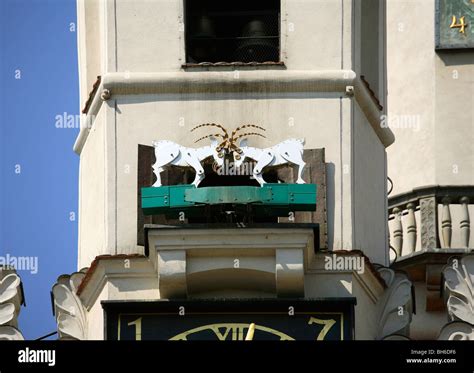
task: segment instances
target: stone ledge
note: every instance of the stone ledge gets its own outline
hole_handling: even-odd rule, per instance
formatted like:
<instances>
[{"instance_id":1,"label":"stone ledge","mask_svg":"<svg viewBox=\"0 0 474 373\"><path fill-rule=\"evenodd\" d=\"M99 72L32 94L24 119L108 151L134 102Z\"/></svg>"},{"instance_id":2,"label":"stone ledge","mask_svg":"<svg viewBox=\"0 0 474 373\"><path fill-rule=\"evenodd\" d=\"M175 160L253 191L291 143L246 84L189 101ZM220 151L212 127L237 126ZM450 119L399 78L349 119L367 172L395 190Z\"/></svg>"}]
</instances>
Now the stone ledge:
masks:
<instances>
[{"instance_id":1,"label":"stone ledge","mask_svg":"<svg viewBox=\"0 0 474 373\"><path fill-rule=\"evenodd\" d=\"M160 293L164 298L182 298L195 293L214 291L225 288L271 292L280 297L304 297L304 270L314 258L314 233L312 227L300 227L277 223L273 228L208 228L197 229L178 227L158 226L154 228L147 227L147 245L150 258L158 273Z\"/></svg>"},{"instance_id":2,"label":"stone ledge","mask_svg":"<svg viewBox=\"0 0 474 373\"><path fill-rule=\"evenodd\" d=\"M156 273L148 258L142 255L124 255L105 255L96 257L87 271L78 289L77 294L80 298L86 308L90 310L93 305L108 281L115 279L129 279L146 278L152 280L156 278Z\"/></svg>"},{"instance_id":3,"label":"stone ledge","mask_svg":"<svg viewBox=\"0 0 474 373\"><path fill-rule=\"evenodd\" d=\"M248 93L262 93L268 95L261 98L266 98L270 94L307 92L322 93L335 93L349 97L354 96L379 139L385 147L391 146L395 139L393 132L388 128L380 127L380 116L383 112L376 105L368 89L354 71L349 70L236 70L234 71L210 71L143 73L130 72L118 73L109 73L104 75L90 106L85 123L92 123L94 117L99 111L103 101L109 100L112 96L123 95L154 94L197 94ZM74 151L80 155L91 128L82 125L74 146ZM238 71L238 78L235 77L235 71Z\"/></svg>"}]
</instances>

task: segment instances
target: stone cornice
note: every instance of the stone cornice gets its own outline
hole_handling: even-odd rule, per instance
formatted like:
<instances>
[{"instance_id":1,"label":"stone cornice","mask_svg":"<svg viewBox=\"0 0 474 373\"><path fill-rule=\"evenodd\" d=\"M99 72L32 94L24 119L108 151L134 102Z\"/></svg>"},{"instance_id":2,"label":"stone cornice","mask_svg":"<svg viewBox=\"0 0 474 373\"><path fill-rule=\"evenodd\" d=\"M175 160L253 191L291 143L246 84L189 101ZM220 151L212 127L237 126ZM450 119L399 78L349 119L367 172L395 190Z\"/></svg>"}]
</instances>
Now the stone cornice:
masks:
<instances>
[{"instance_id":1,"label":"stone cornice","mask_svg":"<svg viewBox=\"0 0 474 373\"><path fill-rule=\"evenodd\" d=\"M161 297L169 298L184 298L190 295L225 288L235 288L247 290L262 290L273 293L280 297L304 297L304 272L314 258L314 227L310 225L287 225L281 224L277 227L257 228L253 227L237 228L207 228L195 229L188 227L148 226L146 230L147 234L149 256L157 271Z\"/></svg>"},{"instance_id":2,"label":"stone cornice","mask_svg":"<svg viewBox=\"0 0 474 373\"><path fill-rule=\"evenodd\" d=\"M347 274L360 284L361 288L363 289L374 304L377 303L385 290L386 284L375 267L361 251L357 250L336 250L317 254L307 271L307 273L320 274L330 274L336 276L343 274ZM334 270L330 271L325 269L324 262L325 257L334 255L339 256L345 256L364 257L365 269L363 273L359 273L355 270Z\"/></svg>"},{"instance_id":3,"label":"stone cornice","mask_svg":"<svg viewBox=\"0 0 474 373\"><path fill-rule=\"evenodd\" d=\"M382 114L368 89L354 71L348 70L297 71L293 70L237 70L235 71L213 71L142 73L109 73L104 75L90 106L84 123L92 124L94 116L99 112L103 100L107 100L115 95L162 94L194 94L251 93L271 95L294 93L335 93L349 96L354 96L383 145L387 147L394 142L394 135L390 129L381 127L379 118ZM79 155L90 131L90 126L82 125L74 146L74 151Z\"/></svg>"},{"instance_id":4,"label":"stone cornice","mask_svg":"<svg viewBox=\"0 0 474 373\"><path fill-rule=\"evenodd\" d=\"M388 200L389 204L389 209L402 205L406 205L409 203L416 203L419 199L431 197L435 197L439 201L446 197L449 197L453 203L458 203L459 200L464 197L469 197L470 199L474 199L474 185L428 185L426 186L418 187L408 191L391 196Z\"/></svg>"},{"instance_id":5,"label":"stone cornice","mask_svg":"<svg viewBox=\"0 0 474 373\"><path fill-rule=\"evenodd\" d=\"M142 255L104 255L95 258L78 288L77 294L87 310L90 310L106 284L108 280L115 278L156 278L156 273L149 259ZM125 263L129 261L130 267Z\"/></svg>"}]
</instances>

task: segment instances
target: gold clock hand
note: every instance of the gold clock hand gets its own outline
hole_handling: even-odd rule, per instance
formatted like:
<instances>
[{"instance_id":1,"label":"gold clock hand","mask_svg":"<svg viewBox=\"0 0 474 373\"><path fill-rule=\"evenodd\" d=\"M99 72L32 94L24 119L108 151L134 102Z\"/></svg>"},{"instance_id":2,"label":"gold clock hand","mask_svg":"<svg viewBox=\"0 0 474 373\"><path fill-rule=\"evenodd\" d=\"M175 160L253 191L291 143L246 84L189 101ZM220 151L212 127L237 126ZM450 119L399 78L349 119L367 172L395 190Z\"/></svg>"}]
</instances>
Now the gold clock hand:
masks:
<instances>
[{"instance_id":1,"label":"gold clock hand","mask_svg":"<svg viewBox=\"0 0 474 373\"><path fill-rule=\"evenodd\" d=\"M247 334L245 338L246 341L253 340L254 333L255 329L255 323L251 323L248 330Z\"/></svg>"}]
</instances>

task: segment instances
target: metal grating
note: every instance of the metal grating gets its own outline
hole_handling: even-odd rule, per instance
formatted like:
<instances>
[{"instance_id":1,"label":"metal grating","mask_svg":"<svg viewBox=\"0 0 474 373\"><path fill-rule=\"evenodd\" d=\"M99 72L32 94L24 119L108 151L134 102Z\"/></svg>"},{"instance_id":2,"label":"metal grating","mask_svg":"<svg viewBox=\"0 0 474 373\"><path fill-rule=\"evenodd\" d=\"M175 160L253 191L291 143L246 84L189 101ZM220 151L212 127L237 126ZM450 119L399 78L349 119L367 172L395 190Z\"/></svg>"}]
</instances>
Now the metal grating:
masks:
<instances>
[{"instance_id":1,"label":"metal grating","mask_svg":"<svg viewBox=\"0 0 474 373\"><path fill-rule=\"evenodd\" d=\"M279 1L270 0L252 3L245 1L232 5L222 2L207 0L209 1L187 1L186 16L186 63L190 64L230 62L251 63L280 62L280 6Z\"/></svg>"}]
</instances>

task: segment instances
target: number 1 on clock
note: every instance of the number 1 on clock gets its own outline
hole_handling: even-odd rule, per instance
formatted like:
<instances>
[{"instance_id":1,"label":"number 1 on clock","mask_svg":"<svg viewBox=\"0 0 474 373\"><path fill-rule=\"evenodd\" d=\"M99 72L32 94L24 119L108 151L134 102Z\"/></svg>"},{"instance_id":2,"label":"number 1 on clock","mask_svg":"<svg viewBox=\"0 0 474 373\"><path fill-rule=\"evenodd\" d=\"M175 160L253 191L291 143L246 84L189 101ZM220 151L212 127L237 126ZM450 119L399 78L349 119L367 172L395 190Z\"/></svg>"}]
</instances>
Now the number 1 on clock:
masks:
<instances>
[{"instance_id":1,"label":"number 1 on clock","mask_svg":"<svg viewBox=\"0 0 474 373\"><path fill-rule=\"evenodd\" d=\"M142 317L139 318L127 324L129 326L135 325L135 340L141 340L142 335Z\"/></svg>"}]
</instances>

